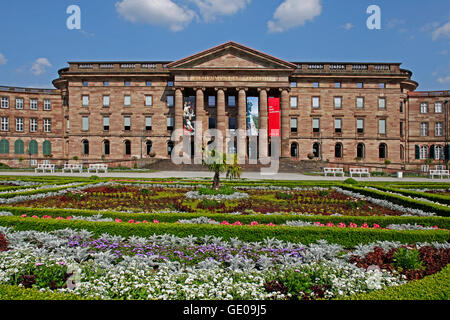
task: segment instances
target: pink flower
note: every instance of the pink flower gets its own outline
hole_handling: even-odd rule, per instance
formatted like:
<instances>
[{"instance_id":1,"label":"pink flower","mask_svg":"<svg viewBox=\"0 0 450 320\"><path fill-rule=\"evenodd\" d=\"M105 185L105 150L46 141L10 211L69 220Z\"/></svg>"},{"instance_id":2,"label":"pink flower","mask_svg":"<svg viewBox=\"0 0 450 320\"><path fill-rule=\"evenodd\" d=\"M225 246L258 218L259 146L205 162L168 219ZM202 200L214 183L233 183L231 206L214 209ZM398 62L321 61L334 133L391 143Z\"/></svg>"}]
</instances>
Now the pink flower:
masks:
<instances>
[{"instance_id":1,"label":"pink flower","mask_svg":"<svg viewBox=\"0 0 450 320\"><path fill-rule=\"evenodd\" d=\"M268 223L270 224L267 224L267 226L276 226L276 225L272 223Z\"/></svg>"},{"instance_id":2,"label":"pink flower","mask_svg":"<svg viewBox=\"0 0 450 320\"><path fill-rule=\"evenodd\" d=\"M141 224L143 222L137 221L136 220L135 224Z\"/></svg>"},{"instance_id":3,"label":"pink flower","mask_svg":"<svg viewBox=\"0 0 450 320\"><path fill-rule=\"evenodd\" d=\"M145 220L143 221L142 222L142 223L147 224L149 222Z\"/></svg>"},{"instance_id":4,"label":"pink flower","mask_svg":"<svg viewBox=\"0 0 450 320\"><path fill-rule=\"evenodd\" d=\"M242 226L243 225L240 221L235 221L237 222L233 223L233 226Z\"/></svg>"},{"instance_id":5,"label":"pink flower","mask_svg":"<svg viewBox=\"0 0 450 320\"><path fill-rule=\"evenodd\" d=\"M154 220L153 223L157 224L161 223L157 220Z\"/></svg>"},{"instance_id":6,"label":"pink flower","mask_svg":"<svg viewBox=\"0 0 450 320\"><path fill-rule=\"evenodd\" d=\"M120 219L115 219L116 224L117 223L121 223L123 221Z\"/></svg>"},{"instance_id":7,"label":"pink flower","mask_svg":"<svg viewBox=\"0 0 450 320\"><path fill-rule=\"evenodd\" d=\"M329 227L335 227L335 225L333 223L329 222L329 224L328 222L326 226Z\"/></svg>"},{"instance_id":8,"label":"pink flower","mask_svg":"<svg viewBox=\"0 0 450 320\"><path fill-rule=\"evenodd\" d=\"M256 221L252 221L254 222L251 222L251 226L257 226L260 224Z\"/></svg>"},{"instance_id":9,"label":"pink flower","mask_svg":"<svg viewBox=\"0 0 450 320\"><path fill-rule=\"evenodd\" d=\"M224 221L220 224L225 225L229 225L231 224L227 221Z\"/></svg>"},{"instance_id":10,"label":"pink flower","mask_svg":"<svg viewBox=\"0 0 450 320\"><path fill-rule=\"evenodd\" d=\"M28 215L25 214L21 215L22 218L26 218L27 216Z\"/></svg>"},{"instance_id":11,"label":"pink flower","mask_svg":"<svg viewBox=\"0 0 450 320\"><path fill-rule=\"evenodd\" d=\"M65 219L70 220L72 220L72 218L73 217L69 216Z\"/></svg>"},{"instance_id":12,"label":"pink flower","mask_svg":"<svg viewBox=\"0 0 450 320\"><path fill-rule=\"evenodd\" d=\"M128 223L134 224L135 222L135 220L129 220Z\"/></svg>"},{"instance_id":13,"label":"pink flower","mask_svg":"<svg viewBox=\"0 0 450 320\"><path fill-rule=\"evenodd\" d=\"M338 224L338 227L341 228L346 228L346 224L341 222L341 223Z\"/></svg>"},{"instance_id":14,"label":"pink flower","mask_svg":"<svg viewBox=\"0 0 450 320\"><path fill-rule=\"evenodd\" d=\"M376 224L374 224L373 227L375 229L381 229L380 225Z\"/></svg>"},{"instance_id":15,"label":"pink flower","mask_svg":"<svg viewBox=\"0 0 450 320\"><path fill-rule=\"evenodd\" d=\"M357 228L358 226L354 223L350 223L349 227L352 228Z\"/></svg>"},{"instance_id":16,"label":"pink flower","mask_svg":"<svg viewBox=\"0 0 450 320\"><path fill-rule=\"evenodd\" d=\"M33 216L31 217L33 218L39 218L39 217L35 215Z\"/></svg>"},{"instance_id":17,"label":"pink flower","mask_svg":"<svg viewBox=\"0 0 450 320\"><path fill-rule=\"evenodd\" d=\"M56 220L63 220L65 219L61 217L57 217Z\"/></svg>"},{"instance_id":18,"label":"pink flower","mask_svg":"<svg viewBox=\"0 0 450 320\"><path fill-rule=\"evenodd\" d=\"M366 223L365 223L360 227L363 228L369 228L368 224Z\"/></svg>"}]
</instances>

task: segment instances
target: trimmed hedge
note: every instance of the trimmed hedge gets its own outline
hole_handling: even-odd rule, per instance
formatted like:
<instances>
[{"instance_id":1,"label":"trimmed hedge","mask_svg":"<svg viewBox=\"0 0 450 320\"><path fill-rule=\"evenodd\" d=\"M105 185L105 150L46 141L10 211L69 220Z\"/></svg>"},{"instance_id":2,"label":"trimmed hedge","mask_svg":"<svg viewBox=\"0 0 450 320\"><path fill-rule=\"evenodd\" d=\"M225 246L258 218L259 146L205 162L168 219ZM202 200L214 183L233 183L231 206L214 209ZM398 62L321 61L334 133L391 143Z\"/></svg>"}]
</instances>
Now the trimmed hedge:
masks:
<instances>
[{"instance_id":1,"label":"trimmed hedge","mask_svg":"<svg viewBox=\"0 0 450 320\"><path fill-rule=\"evenodd\" d=\"M407 196L424 198L429 200L431 201L438 202L444 204L450 205L450 196L435 194L428 193L424 192L414 191L401 189L386 187L375 186L375 188L382 190L389 191L401 194Z\"/></svg>"},{"instance_id":2,"label":"trimmed hedge","mask_svg":"<svg viewBox=\"0 0 450 320\"><path fill-rule=\"evenodd\" d=\"M199 237L207 235L221 237L225 240L236 238L246 242L253 242L262 241L267 238L274 238L295 243L300 242L304 244L314 243L320 239L326 240L331 243L341 244L346 247L351 248L359 244L366 244L378 241L397 241L410 244L418 242L448 242L450 238L450 232L441 230L425 231L410 230L406 231L392 230L340 228L294 227L278 226L274 227L266 226L245 226L199 225L168 223L160 224L138 224L107 222L99 222L38 219L6 216L8 217L0 217L0 226L12 227L16 230L52 231L66 228L90 230L97 237L105 233L120 235L128 238L132 236L148 237L154 234L172 234L179 237L195 236Z\"/></svg>"},{"instance_id":3,"label":"trimmed hedge","mask_svg":"<svg viewBox=\"0 0 450 320\"><path fill-rule=\"evenodd\" d=\"M42 292L36 289L27 289L16 286L8 285L0 285L0 300L17 300L21 301L28 300L85 300L87 299L77 295L53 292Z\"/></svg>"},{"instance_id":4,"label":"trimmed hedge","mask_svg":"<svg viewBox=\"0 0 450 320\"><path fill-rule=\"evenodd\" d=\"M342 185L341 188L347 190L359 193L371 197L389 201L397 204L402 205L407 207L420 209L429 212L433 212L440 216L446 217L450 217L450 208L445 206L427 202L413 199L405 197L400 195L392 194L378 190L374 190L346 185Z\"/></svg>"},{"instance_id":5,"label":"trimmed hedge","mask_svg":"<svg viewBox=\"0 0 450 320\"><path fill-rule=\"evenodd\" d=\"M102 211L75 209L44 209L38 208L16 207L0 206L0 211L7 211L17 216L25 215L30 216L35 215L41 217L45 215L49 215L55 218L59 216L65 218L69 216L91 216L101 214L104 218L120 219L128 221L132 219L139 221L145 220L149 221L158 220L162 222L174 223L181 219L190 219L197 218L201 216L209 218L219 222L226 221L233 223L237 221L247 224L256 221L261 224L267 224L271 223L280 225L290 221L320 222L325 224L330 222L336 225L342 222L346 224L355 223L359 226L366 222L371 226L375 223L379 225L383 228L391 224L418 224L424 226L437 226L442 229L450 229L450 218L446 217L386 216L323 216L319 215L315 216L289 215L239 215L223 214L175 213L123 213L111 211Z\"/></svg>"},{"instance_id":6,"label":"trimmed hedge","mask_svg":"<svg viewBox=\"0 0 450 320\"><path fill-rule=\"evenodd\" d=\"M68 187L69 186L52 188L45 189L41 189L33 190L25 192L19 192L4 194L0 194L0 198L4 198L8 199L9 198L13 198L17 196L27 196L37 194L53 192L62 190L75 187L79 187L90 184L86 182L84 183L80 183L80 184Z\"/></svg>"},{"instance_id":7,"label":"trimmed hedge","mask_svg":"<svg viewBox=\"0 0 450 320\"><path fill-rule=\"evenodd\" d=\"M342 300L450 300L450 264L440 272L424 278L420 280L412 281L400 286L388 288L384 290L380 290L372 292L348 297Z\"/></svg>"}]
</instances>

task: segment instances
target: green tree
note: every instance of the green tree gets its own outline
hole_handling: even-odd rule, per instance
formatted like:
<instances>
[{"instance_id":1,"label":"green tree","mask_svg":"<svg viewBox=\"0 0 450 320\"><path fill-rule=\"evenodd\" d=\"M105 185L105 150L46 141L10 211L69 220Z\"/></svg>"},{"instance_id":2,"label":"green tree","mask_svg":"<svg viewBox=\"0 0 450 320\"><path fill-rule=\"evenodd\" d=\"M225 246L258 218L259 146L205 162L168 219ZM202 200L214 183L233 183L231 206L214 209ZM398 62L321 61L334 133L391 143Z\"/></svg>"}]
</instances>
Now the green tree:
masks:
<instances>
[{"instance_id":1,"label":"green tree","mask_svg":"<svg viewBox=\"0 0 450 320\"><path fill-rule=\"evenodd\" d=\"M212 188L216 190L220 190L220 174L226 173L227 178L232 179L236 179L240 178L242 172L242 168L238 164L237 155L227 155L218 151L214 149L212 150L204 150L206 156L204 157L203 161L203 165L207 167L209 171L214 172L214 176Z\"/></svg>"}]
</instances>

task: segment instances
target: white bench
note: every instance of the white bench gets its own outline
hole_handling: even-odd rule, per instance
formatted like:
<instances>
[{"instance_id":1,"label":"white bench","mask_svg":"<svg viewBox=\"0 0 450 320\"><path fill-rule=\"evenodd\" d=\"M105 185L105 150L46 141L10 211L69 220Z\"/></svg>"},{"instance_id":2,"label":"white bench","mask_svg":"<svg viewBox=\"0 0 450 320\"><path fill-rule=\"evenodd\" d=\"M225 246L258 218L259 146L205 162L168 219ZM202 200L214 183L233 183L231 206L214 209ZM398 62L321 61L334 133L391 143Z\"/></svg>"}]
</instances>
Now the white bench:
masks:
<instances>
[{"instance_id":1,"label":"white bench","mask_svg":"<svg viewBox=\"0 0 450 320\"><path fill-rule=\"evenodd\" d=\"M368 168L351 168L350 171L350 176L353 177L353 175L359 175L359 177L362 177L362 175L367 175L367 177L370 177L370 173Z\"/></svg>"},{"instance_id":2,"label":"white bench","mask_svg":"<svg viewBox=\"0 0 450 320\"><path fill-rule=\"evenodd\" d=\"M445 175L445 177L450 178L449 170L431 170L430 169L429 174L432 180L433 178L434 180L434 176L439 176L441 180L442 179L443 179Z\"/></svg>"},{"instance_id":3,"label":"white bench","mask_svg":"<svg viewBox=\"0 0 450 320\"><path fill-rule=\"evenodd\" d=\"M340 175L344 176L344 172L342 168L324 168L324 175L327 176L329 174L333 174L333 176Z\"/></svg>"},{"instance_id":4,"label":"white bench","mask_svg":"<svg viewBox=\"0 0 450 320\"><path fill-rule=\"evenodd\" d=\"M81 164L65 164L62 170L63 173L70 170L71 174L72 173L75 171L79 171L81 174L83 171L83 165Z\"/></svg>"},{"instance_id":5,"label":"white bench","mask_svg":"<svg viewBox=\"0 0 450 320\"><path fill-rule=\"evenodd\" d=\"M39 173L37 172L42 171L44 174L47 171L51 172L49 173L54 173L55 171L55 165L53 164L38 164L36 168L35 169L35 173Z\"/></svg>"},{"instance_id":6,"label":"white bench","mask_svg":"<svg viewBox=\"0 0 450 320\"><path fill-rule=\"evenodd\" d=\"M97 173L100 171L104 171L106 174L108 171L108 166L104 164L90 164L88 169L88 173L95 170L96 174Z\"/></svg>"}]
</instances>

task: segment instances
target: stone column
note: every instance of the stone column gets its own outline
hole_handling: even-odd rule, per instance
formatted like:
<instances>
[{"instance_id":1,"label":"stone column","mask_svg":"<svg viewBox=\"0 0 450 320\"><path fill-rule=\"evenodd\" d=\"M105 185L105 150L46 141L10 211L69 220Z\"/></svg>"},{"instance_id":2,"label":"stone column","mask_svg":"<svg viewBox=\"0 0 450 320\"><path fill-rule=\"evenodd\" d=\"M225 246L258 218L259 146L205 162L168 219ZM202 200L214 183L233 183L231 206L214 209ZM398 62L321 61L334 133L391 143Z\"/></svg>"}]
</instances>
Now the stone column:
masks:
<instances>
[{"instance_id":1,"label":"stone column","mask_svg":"<svg viewBox=\"0 0 450 320\"><path fill-rule=\"evenodd\" d=\"M280 102L281 106L280 110L281 128L281 158L289 158L290 156L289 144L290 132L289 104L289 93L287 89L281 89L281 100Z\"/></svg>"},{"instance_id":2,"label":"stone column","mask_svg":"<svg viewBox=\"0 0 450 320\"><path fill-rule=\"evenodd\" d=\"M196 157L201 156L202 148L205 147L203 139L204 132L209 128L207 126L205 127L204 121L206 113L204 107L204 92L205 88L199 88L195 89L196 93L196 110L195 143L195 149L196 147L195 154ZM196 159L197 162L194 164L201 164L200 160Z\"/></svg>"},{"instance_id":3,"label":"stone column","mask_svg":"<svg viewBox=\"0 0 450 320\"><path fill-rule=\"evenodd\" d=\"M267 132L267 138L262 139L260 135L259 142L259 155L260 159L266 158L268 155L268 100L267 89L259 89L260 96L259 99L259 127L260 131Z\"/></svg>"},{"instance_id":4,"label":"stone column","mask_svg":"<svg viewBox=\"0 0 450 320\"><path fill-rule=\"evenodd\" d=\"M247 118L247 104L246 89L239 89L238 102L238 132L239 134L237 138L237 142L238 158L240 164L245 164L245 162L247 151L247 137L246 130L247 122L246 124Z\"/></svg>"},{"instance_id":5,"label":"stone column","mask_svg":"<svg viewBox=\"0 0 450 320\"><path fill-rule=\"evenodd\" d=\"M226 119L225 98L225 93L224 89L217 89L217 128L222 134L224 138L226 134L224 129L228 128L228 124L226 123Z\"/></svg>"},{"instance_id":6,"label":"stone column","mask_svg":"<svg viewBox=\"0 0 450 320\"><path fill-rule=\"evenodd\" d=\"M183 93L181 88L177 88L175 92L175 103L174 108L175 106L175 117L174 121L175 129L183 129Z\"/></svg>"}]
</instances>

